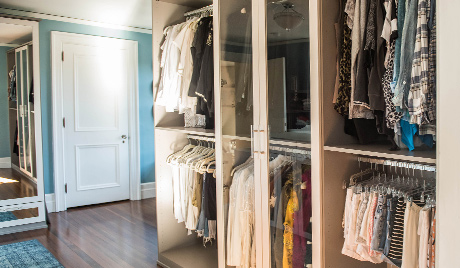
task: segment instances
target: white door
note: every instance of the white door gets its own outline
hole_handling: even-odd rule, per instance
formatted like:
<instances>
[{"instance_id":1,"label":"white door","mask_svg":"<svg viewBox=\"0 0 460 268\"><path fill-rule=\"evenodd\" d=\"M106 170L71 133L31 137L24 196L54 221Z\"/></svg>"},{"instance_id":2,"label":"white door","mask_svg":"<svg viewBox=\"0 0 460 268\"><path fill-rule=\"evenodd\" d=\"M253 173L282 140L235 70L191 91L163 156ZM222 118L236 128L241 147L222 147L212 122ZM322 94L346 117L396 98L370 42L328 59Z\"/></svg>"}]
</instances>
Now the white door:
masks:
<instances>
[{"instance_id":1,"label":"white door","mask_svg":"<svg viewBox=\"0 0 460 268\"><path fill-rule=\"evenodd\" d=\"M82 39L82 44L63 44L62 86L64 126L64 172L67 191L66 198L66 207L73 207L129 199L130 176L129 139L129 88L131 83L130 79L129 61L131 56L123 40L93 37L87 37Z\"/></svg>"}]
</instances>

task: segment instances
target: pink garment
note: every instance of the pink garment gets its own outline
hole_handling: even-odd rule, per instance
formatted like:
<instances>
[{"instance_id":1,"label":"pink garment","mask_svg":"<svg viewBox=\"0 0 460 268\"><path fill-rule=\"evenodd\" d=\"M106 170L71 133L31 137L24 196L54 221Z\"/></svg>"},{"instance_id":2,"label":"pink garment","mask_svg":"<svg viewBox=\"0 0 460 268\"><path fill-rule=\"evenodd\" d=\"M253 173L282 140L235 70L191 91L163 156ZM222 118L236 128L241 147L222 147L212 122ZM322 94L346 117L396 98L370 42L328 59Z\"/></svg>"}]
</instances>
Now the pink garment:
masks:
<instances>
[{"instance_id":1,"label":"pink garment","mask_svg":"<svg viewBox=\"0 0 460 268\"><path fill-rule=\"evenodd\" d=\"M293 230L294 234L293 239L294 246L293 251L293 267L304 267L307 244L307 239L305 235L310 225L310 220L312 212L311 201L311 171L309 168L302 176L302 183L306 185L306 189L302 189L302 195L301 200L298 201L302 203L299 210L294 213L294 223Z\"/></svg>"},{"instance_id":2,"label":"pink garment","mask_svg":"<svg viewBox=\"0 0 460 268\"><path fill-rule=\"evenodd\" d=\"M372 199L372 204L371 209L369 215L369 225L368 230L369 236L371 239L368 239L368 246L369 252L368 252L370 256L374 256L375 252L376 251L371 250L371 241L373 236L374 223L374 219L375 213L377 206L378 195L375 195L373 201Z\"/></svg>"}]
</instances>

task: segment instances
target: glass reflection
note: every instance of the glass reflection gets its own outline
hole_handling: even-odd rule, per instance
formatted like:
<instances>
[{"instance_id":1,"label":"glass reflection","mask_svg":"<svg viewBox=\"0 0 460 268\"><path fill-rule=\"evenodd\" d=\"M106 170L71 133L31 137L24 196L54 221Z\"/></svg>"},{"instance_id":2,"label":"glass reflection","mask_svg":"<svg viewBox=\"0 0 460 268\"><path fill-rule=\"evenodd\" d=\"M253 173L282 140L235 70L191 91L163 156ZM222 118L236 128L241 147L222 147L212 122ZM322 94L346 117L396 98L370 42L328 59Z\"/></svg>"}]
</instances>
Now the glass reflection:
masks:
<instances>
[{"instance_id":1,"label":"glass reflection","mask_svg":"<svg viewBox=\"0 0 460 268\"><path fill-rule=\"evenodd\" d=\"M0 93L0 158L11 159L11 168L0 168L0 200L15 199L20 198L37 196L37 192L35 162L35 143L34 136L35 130L34 123L35 121L33 104L34 100L33 87L32 33L32 27L12 24L1 24L2 29L0 36L1 40L8 40L8 47L0 47L0 62L3 66L4 73L0 77L0 83L5 85Z\"/></svg>"}]
</instances>

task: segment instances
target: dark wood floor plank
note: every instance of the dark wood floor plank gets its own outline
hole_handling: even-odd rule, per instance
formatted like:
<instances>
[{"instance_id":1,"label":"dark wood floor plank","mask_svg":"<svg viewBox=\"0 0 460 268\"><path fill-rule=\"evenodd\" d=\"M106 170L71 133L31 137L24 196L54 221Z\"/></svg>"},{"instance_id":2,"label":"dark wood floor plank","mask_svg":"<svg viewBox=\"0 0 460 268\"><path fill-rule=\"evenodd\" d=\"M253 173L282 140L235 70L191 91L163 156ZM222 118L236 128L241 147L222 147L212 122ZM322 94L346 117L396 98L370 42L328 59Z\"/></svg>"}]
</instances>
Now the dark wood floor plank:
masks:
<instances>
[{"instance_id":1,"label":"dark wood floor plank","mask_svg":"<svg viewBox=\"0 0 460 268\"><path fill-rule=\"evenodd\" d=\"M155 199L148 199L140 201L126 201L92 206L70 209L65 212L49 214L51 223L48 229L39 230L0 236L0 245L35 239L39 240L65 267L113 267L132 268L156 267L157 256L156 207Z\"/></svg>"}]
</instances>

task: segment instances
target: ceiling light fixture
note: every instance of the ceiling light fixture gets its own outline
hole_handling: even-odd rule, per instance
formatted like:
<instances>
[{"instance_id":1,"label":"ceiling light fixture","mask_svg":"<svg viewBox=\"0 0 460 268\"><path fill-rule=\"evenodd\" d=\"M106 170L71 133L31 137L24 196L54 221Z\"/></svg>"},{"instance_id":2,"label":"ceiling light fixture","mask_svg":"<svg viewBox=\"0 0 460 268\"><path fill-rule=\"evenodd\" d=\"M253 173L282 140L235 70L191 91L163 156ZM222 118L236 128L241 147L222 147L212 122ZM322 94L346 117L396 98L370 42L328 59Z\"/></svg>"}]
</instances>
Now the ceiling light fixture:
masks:
<instances>
[{"instance_id":1,"label":"ceiling light fixture","mask_svg":"<svg viewBox=\"0 0 460 268\"><path fill-rule=\"evenodd\" d=\"M279 26L287 31L289 31L299 26L305 19L303 15L295 10L294 9L294 5L289 2L281 1L279 2L272 2L275 4L281 4L284 8L284 10L275 13L273 18L274 20Z\"/></svg>"}]
</instances>

